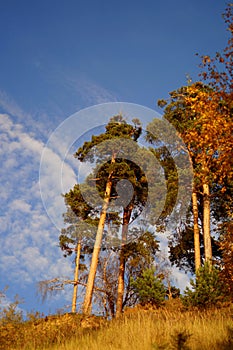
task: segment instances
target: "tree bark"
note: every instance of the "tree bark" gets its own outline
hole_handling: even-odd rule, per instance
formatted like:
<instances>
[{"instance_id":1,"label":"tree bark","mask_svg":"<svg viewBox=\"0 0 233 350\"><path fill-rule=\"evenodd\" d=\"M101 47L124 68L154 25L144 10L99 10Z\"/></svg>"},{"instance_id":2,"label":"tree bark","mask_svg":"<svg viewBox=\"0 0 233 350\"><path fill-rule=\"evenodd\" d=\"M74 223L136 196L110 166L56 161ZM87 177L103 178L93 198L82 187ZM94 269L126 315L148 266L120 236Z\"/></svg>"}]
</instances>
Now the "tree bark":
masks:
<instances>
[{"instance_id":1,"label":"tree bark","mask_svg":"<svg viewBox=\"0 0 233 350\"><path fill-rule=\"evenodd\" d=\"M106 291L104 298L104 305L106 312L106 316L108 317L109 315L108 310L109 308L110 312L111 318L114 318L115 314L114 296L113 296L111 288L111 284L110 286L108 280L107 275L107 271L108 259L106 259L104 263L103 274L103 278ZM107 306L108 303L108 307Z\"/></svg>"},{"instance_id":2,"label":"tree bark","mask_svg":"<svg viewBox=\"0 0 233 350\"><path fill-rule=\"evenodd\" d=\"M127 240L128 226L130 219L132 208L128 207L124 209L123 217L122 236L122 241L120 255L119 273L118 276L118 289L117 293L116 310L116 318L120 317L121 313L122 315L123 307L124 288L125 282L124 284L125 268L125 249L124 251L126 240Z\"/></svg>"},{"instance_id":3,"label":"tree bark","mask_svg":"<svg viewBox=\"0 0 233 350\"><path fill-rule=\"evenodd\" d=\"M81 242L79 241L76 247L76 252L75 265L74 282L73 291L72 304L72 308L71 312L76 312L77 295L78 289L78 282L79 268L79 264L81 252Z\"/></svg>"},{"instance_id":4,"label":"tree bark","mask_svg":"<svg viewBox=\"0 0 233 350\"><path fill-rule=\"evenodd\" d=\"M105 222L107 210L109 204L112 185L112 172L111 172L108 177L107 183L106 184L106 188L104 201L100 216L100 220L99 220L97 232L92 257L88 279L87 284L85 296L83 304L83 313L87 315L91 313L91 306L94 284L94 282L97 269L99 253L100 251ZM113 155L112 158L111 163L115 163L115 155Z\"/></svg>"},{"instance_id":5,"label":"tree bark","mask_svg":"<svg viewBox=\"0 0 233 350\"><path fill-rule=\"evenodd\" d=\"M211 263L212 259L212 247L211 243L210 226L210 197L209 186L206 182L203 185L203 229L204 241L205 261Z\"/></svg>"},{"instance_id":6,"label":"tree bark","mask_svg":"<svg viewBox=\"0 0 233 350\"><path fill-rule=\"evenodd\" d=\"M194 190L192 193L192 203L193 215L194 233L194 245L195 263L195 271L197 272L201 265L200 245L200 238L198 222L198 209L197 194Z\"/></svg>"}]
</instances>

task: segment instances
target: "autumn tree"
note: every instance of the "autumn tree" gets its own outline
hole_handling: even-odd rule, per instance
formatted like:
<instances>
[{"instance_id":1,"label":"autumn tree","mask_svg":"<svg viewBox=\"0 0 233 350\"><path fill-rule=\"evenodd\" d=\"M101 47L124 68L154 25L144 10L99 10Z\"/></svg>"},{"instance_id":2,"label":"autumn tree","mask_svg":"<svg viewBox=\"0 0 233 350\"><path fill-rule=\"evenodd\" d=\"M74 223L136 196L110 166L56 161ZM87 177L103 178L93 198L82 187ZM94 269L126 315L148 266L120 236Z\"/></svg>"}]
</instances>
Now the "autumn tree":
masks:
<instances>
[{"instance_id":1,"label":"autumn tree","mask_svg":"<svg viewBox=\"0 0 233 350\"><path fill-rule=\"evenodd\" d=\"M223 256L224 268L223 268L226 284L226 276L229 275L229 284L231 284L230 272L228 273L232 254L231 243L231 230L233 218L232 219L233 196L233 164L232 151L233 143L232 139L233 131L233 61L233 4L229 2L223 15L229 36L226 47L222 52L216 52L215 56L212 57L208 55L201 56L202 62L200 66L202 70L200 74L201 78L211 86L218 93L219 99L221 102L221 111L225 116L228 121L229 132L226 136L228 144L228 152L225 156L224 161L224 165L225 171L220 175L221 187L217 186L213 189L217 195L217 200L215 203L215 219L219 222L218 229L221 234L221 238L220 245Z\"/></svg>"},{"instance_id":2,"label":"autumn tree","mask_svg":"<svg viewBox=\"0 0 233 350\"><path fill-rule=\"evenodd\" d=\"M218 52L212 57L208 55L201 55L202 62L200 65L201 70L200 77L218 92L222 96L224 101L228 103L232 107L233 81L233 61L232 57L233 49L233 4L229 3L227 6L223 15L224 20L229 36L227 44L225 48L222 52Z\"/></svg>"},{"instance_id":3,"label":"autumn tree","mask_svg":"<svg viewBox=\"0 0 233 350\"><path fill-rule=\"evenodd\" d=\"M195 173L195 180L193 189L192 200L193 223L195 254L195 265L197 271L201 263L200 250L200 237L199 230L204 231L205 255L207 260L211 260L212 256L211 248L210 225L210 212L212 206L212 214L216 214L212 204L216 207L218 198L223 198L228 201L224 194L226 191L226 178L232 178L232 124L233 64L232 56L233 48L233 5L229 3L223 16L225 21L229 35L227 46L222 52L217 52L213 58L208 55L201 56L202 62L200 66L202 70L200 76L205 84L201 83L196 83L179 89L170 93L170 97L169 101L161 100L157 103L165 109L165 118L174 125L186 144L189 150L191 160L193 164ZM201 216L198 206L202 208Z\"/></svg>"},{"instance_id":4,"label":"autumn tree","mask_svg":"<svg viewBox=\"0 0 233 350\"><path fill-rule=\"evenodd\" d=\"M193 201L193 213L194 223L198 223L197 215L198 211L198 196L201 195L203 210L202 224L204 241L205 255L205 259L211 261L212 259L212 249L210 231L210 203L211 196L210 189L215 182L221 185L229 170L229 165L227 161L232 143L232 136L229 118L222 107L221 100L218 93L211 88L201 83L195 83L189 86L181 88L174 92L170 93L171 98L167 106L165 101L158 101L161 106L166 105L164 117L174 125L187 146L193 164L195 180L192 199ZM194 240L195 244L196 258L196 270L200 265L200 248L198 236L199 236L197 229L195 233L197 240Z\"/></svg>"}]
</instances>

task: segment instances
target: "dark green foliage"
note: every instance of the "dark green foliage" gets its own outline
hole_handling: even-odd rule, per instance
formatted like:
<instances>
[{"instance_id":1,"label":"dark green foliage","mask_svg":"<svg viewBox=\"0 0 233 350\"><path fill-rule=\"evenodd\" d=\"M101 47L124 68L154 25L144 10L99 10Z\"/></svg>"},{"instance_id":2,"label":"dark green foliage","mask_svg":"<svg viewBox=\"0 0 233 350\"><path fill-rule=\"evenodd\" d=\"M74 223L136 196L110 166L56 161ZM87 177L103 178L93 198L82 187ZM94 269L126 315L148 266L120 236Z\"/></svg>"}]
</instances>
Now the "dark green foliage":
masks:
<instances>
[{"instance_id":1,"label":"dark green foliage","mask_svg":"<svg viewBox=\"0 0 233 350\"><path fill-rule=\"evenodd\" d=\"M134 287L130 283L138 278L137 277L142 275L143 271L147 269L150 269L154 262L155 257L159 250L159 243L151 232L148 231L144 232L142 231L138 233L139 229L134 228L136 238L123 247L124 255L126 264L125 267L125 292L123 304L123 307L128 306L132 306L138 303L138 298L134 291ZM132 231L129 233L133 235Z\"/></svg>"},{"instance_id":2,"label":"dark green foliage","mask_svg":"<svg viewBox=\"0 0 233 350\"><path fill-rule=\"evenodd\" d=\"M166 183L166 193L167 191L166 200L164 206L159 218L158 223L161 225L163 225L167 218L172 212L175 206L177 198L178 192L178 174L174 159L170 152L166 146L162 146L155 149L152 148L150 149L162 167L164 171L164 175ZM150 139L150 134L148 133L147 137ZM149 142L153 143L153 137Z\"/></svg>"},{"instance_id":3,"label":"dark green foliage","mask_svg":"<svg viewBox=\"0 0 233 350\"><path fill-rule=\"evenodd\" d=\"M128 124L120 114L111 118L109 123L105 126L106 132L99 135L93 135L90 142L84 142L83 146L78 149L74 156L81 161L88 159L91 163L95 161L95 152L92 152L95 147L108 140L123 138L133 139L135 141L140 137L142 130L139 120L133 118L134 125ZM102 157L105 157L105 151L109 151L107 149L103 150L102 148Z\"/></svg>"},{"instance_id":4,"label":"dark green foliage","mask_svg":"<svg viewBox=\"0 0 233 350\"><path fill-rule=\"evenodd\" d=\"M76 184L71 190L64 195L65 204L70 208L71 208L73 213L75 214L77 218L80 218L86 222L91 224L92 225L97 225L98 221L93 218L94 217L96 213L96 209L91 207L83 198L81 190L79 184ZM65 213L64 218L65 223L67 223L67 213L66 215Z\"/></svg>"},{"instance_id":5,"label":"dark green foliage","mask_svg":"<svg viewBox=\"0 0 233 350\"><path fill-rule=\"evenodd\" d=\"M187 213L186 222L181 223L172 233L169 238L169 243L168 241L169 249L169 259L171 263L181 269L195 273L194 250L194 235L193 220L191 210L192 212L191 205L189 210ZM211 241L212 249L214 260L218 261L222 258L222 254L220 249L218 239L217 241L216 237L211 237ZM204 246L201 221L202 223L202 202L200 199L199 204L199 213L200 223L199 227L200 235L200 250L202 261L204 260ZM215 198L213 198L212 207L215 205ZM215 213L213 211L213 216Z\"/></svg>"},{"instance_id":6,"label":"dark green foliage","mask_svg":"<svg viewBox=\"0 0 233 350\"><path fill-rule=\"evenodd\" d=\"M143 271L141 277L136 278L136 280L131 280L131 285L138 297L139 302L143 305L145 305L150 304L150 305L158 307L162 305L164 301L166 292L165 288L162 282L159 278L155 276L155 270L153 269L148 269Z\"/></svg>"},{"instance_id":7,"label":"dark green foliage","mask_svg":"<svg viewBox=\"0 0 233 350\"><path fill-rule=\"evenodd\" d=\"M90 142L84 142L83 146L78 149L74 156L82 162L90 162L94 164L93 172L87 176L84 182L80 184L76 184L69 192L64 195L66 205L70 208L79 219L97 228L101 211L101 203L100 198L104 199L106 190L106 185L110 175L112 186L111 187L110 202L114 204L119 196L119 189L117 186L120 180L126 180L131 183L133 191L127 197L132 199L127 205L133 207L131 215L131 222L139 216L145 205L148 199L148 186L147 179L143 170L135 163L126 157L135 156L137 162L137 156L141 159L145 156L145 152L141 154L142 150L137 146L135 146L135 142L131 143L126 142L132 140L136 141L140 136L142 131L139 120L133 119L132 124L128 124L120 114L111 118L109 122L105 127L105 132L99 135L93 135ZM116 212L109 210L107 214L106 224L117 229L121 225L120 211ZM124 194L127 189L127 185L125 191L122 187ZM139 153L136 157L134 153ZM87 199L90 199L91 205ZM85 198L82 197L85 193ZM112 156L114 160L112 163Z\"/></svg>"},{"instance_id":8,"label":"dark green foliage","mask_svg":"<svg viewBox=\"0 0 233 350\"><path fill-rule=\"evenodd\" d=\"M159 249L159 242L157 241L152 233L148 231L139 233L137 229L136 234L138 238L135 240L130 242L126 245L125 246L125 257L126 259L132 267L137 267L142 273L142 270L150 267L154 260L155 256Z\"/></svg>"},{"instance_id":9,"label":"dark green foliage","mask_svg":"<svg viewBox=\"0 0 233 350\"><path fill-rule=\"evenodd\" d=\"M67 212L63 214L65 224L68 225L67 227L62 229L59 238L59 245L64 254L65 257L70 255L76 251L77 244L80 243L82 247L81 260L83 260L85 254L89 254L92 252L91 248L93 240L94 234L94 229L88 228L85 225L82 220L79 219L76 215L70 208L67 204ZM85 207L85 202L84 205Z\"/></svg>"},{"instance_id":10,"label":"dark green foliage","mask_svg":"<svg viewBox=\"0 0 233 350\"><path fill-rule=\"evenodd\" d=\"M131 217L131 221L135 220L140 214L148 200L148 184L146 176L144 172L138 165L131 161L127 159L120 158L116 158L115 163L111 166L111 170L113 173L112 181L111 200L113 203L118 198L122 190L122 195L126 196L126 197L131 199L127 205L133 207ZM96 187L100 196L100 197L104 198L107 180L110 171L109 167L111 162L107 162L101 167L99 169L96 175L98 179L96 182ZM118 186L120 180L124 179L130 182L132 186L132 194L127 188L127 183L124 190L123 186L120 192ZM117 213L115 213L116 218L117 220ZM110 214L114 215L114 211ZM126 195L128 190L128 196Z\"/></svg>"},{"instance_id":11,"label":"dark green foliage","mask_svg":"<svg viewBox=\"0 0 233 350\"><path fill-rule=\"evenodd\" d=\"M215 267L210 265L209 263L205 263L198 271L196 276L196 280L190 280L190 282L192 289L187 287L182 298L183 304L188 307L209 308L216 306L221 302L225 301L225 293L223 284L221 282L219 272Z\"/></svg>"},{"instance_id":12,"label":"dark green foliage","mask_svg":"<svg viewBox=\"0 0 233 350\"><path fill-rule=\"evenodd\" d=\"M220 244L220 248L222 252L222 259L221 263L223 264L223 268L221 269L220 276L221 280L225 287L225 288L230 300L233 301L233 220L231 220L231 221L223 223L221 223L221 228L220 226L221 231Z\"/></svg>"},{"instance_id":13,"label":"dark green foliage","mask_svg":"<svg viewBox=\"0 0 233 350\"><path fill-rule=\"evenodd\" d=\"M187 102L186 98L189 94L189 86L185 86L174 91L170 92L170 98L166 101L162 100L158 101L158 105L164 110L164 118L170 122L176 129L183 139L189 151L194 171L194 185L198 198L198 210L200 237L200 241L201 245L200 249L202 260L204 257L203 234L203 198L202 194L200 172L201 174L202 163L198 157L200 150L196 139L188 136L195 124L195 131L201 131L201 126L196 123L198 116ZM180 225L173 230L169 243L170 249L170 258L171 262L180 268L194 272L195 268L194 259L194 244L192 214L191 206L187 218ZM210 182L211 202L211 221L216 220L220 221L229 216L229 202L232 198L232 193L230 194L229 180L230 174L224 178L224 172L217 172L215 163L213 163L210 168L209 178ZM193 86L197 89L196 92L192 92L191 97L195 97L198 92L209 92L213 91L211 87L200 82L196 82ZM218 260L221 256L216 240L212 238L212 251L214 258ZM219 152L215 151L213 159L217 158Z\"/></svg>"},{"instance_id":14,"label":"dark green foliage","mask_svg":"<svg viewBox=\"0 0 233 350\"><path fill-rule=\"evenodd\" d=\"M189 270L193 272L195 271L194 256L194 238L193 227L189 225L185 225L178 228L174 233L169 240L169 250L170 254L169 258L172 264L178 267L187 271ZM203 254L203 247L202 245L201 253Z\"/></svg>"},{"instance_id":15,"label":"dark green foliage","mask_svg":"<svg viewBox=\"0 0 233 350\"><path fill-rule=\"evenodd\" d=\"M173 299L179 298L180 296L180 289L174 286L171 286L169 291L169 289L166 290L166 295L169 299L171 297Z\"/></svg>"}]
</instances>

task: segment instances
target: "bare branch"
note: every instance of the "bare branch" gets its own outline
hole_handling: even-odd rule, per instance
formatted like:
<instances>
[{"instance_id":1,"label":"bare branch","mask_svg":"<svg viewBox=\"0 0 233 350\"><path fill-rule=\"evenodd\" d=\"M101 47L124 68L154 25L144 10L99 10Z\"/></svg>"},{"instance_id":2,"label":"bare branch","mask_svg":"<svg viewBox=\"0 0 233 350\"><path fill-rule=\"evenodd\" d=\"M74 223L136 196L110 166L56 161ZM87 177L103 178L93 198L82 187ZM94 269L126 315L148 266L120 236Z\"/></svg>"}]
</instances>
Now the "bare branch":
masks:
<instances>
[{"instance_id":1,"label":"bare branch","mask_svg":"<svg viewBox=\"0 0 233 350\"><path fill-rule=\"evenodd\" d=\"M78 282L73 280L67 279L58 278L54 278L52 279L38 282L37 286L38 294L40 294L43 302L49 297L47 296L51 296L62 290L64 290L65 285L72 285L77 284L86 287L87 284L83 282L79 281ZM97 291L106 294L106 290L96 287L94 287L94 292Z\"/></svg>"}]
</instances>

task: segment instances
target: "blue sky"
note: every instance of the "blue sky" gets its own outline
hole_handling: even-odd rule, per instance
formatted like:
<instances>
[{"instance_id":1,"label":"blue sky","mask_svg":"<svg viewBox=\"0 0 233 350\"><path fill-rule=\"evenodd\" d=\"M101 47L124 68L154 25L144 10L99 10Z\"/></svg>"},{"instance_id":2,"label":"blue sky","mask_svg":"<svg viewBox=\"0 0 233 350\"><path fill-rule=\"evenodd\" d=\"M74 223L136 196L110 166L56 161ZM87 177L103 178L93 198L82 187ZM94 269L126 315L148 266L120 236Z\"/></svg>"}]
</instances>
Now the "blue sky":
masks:
<instances>
[{"instance_id":1,"label":"blue sky","mask_svg":"<svg viewBox=\"0 0 233 350\"><path fill-rule=\"evenodd\" d=\"M36 309L53 312L57 308L69 302L70 295L64 295L41 305L35 296L35 284L39 280L60 275L70 276L72 269L69 261L64 259L56 246L59 232L47 216L40 197L39 178L39 170L41 155L48 138L59 125L72 114L82 109L99 103L121 101L133 103L156 109L156 101L161 98L167 98L168 92L186 84L187 73L194 80L198 79L200 59L195 54L212 54L216 51L221 51L226 45L227 33L222 17L226 5L224 1L199 0L155 1L63 1L23 1L0 1L0 135L1 183L0 244L1 248L0 263L0 291L6 285L10 286L8 296L10 301L16 293L25 298L25 310ZM67 183L72 185L74 178L71 171L67 178ZM186 282L188 278L180 276L181 281ZM53 167L54 158L49 165Z\"/></svg>"}]
</instances>

